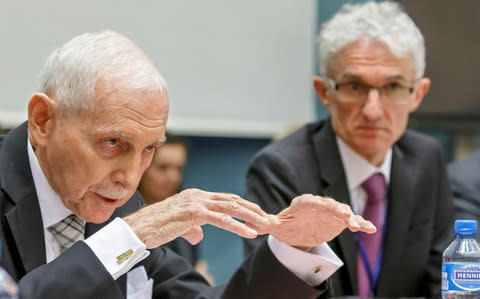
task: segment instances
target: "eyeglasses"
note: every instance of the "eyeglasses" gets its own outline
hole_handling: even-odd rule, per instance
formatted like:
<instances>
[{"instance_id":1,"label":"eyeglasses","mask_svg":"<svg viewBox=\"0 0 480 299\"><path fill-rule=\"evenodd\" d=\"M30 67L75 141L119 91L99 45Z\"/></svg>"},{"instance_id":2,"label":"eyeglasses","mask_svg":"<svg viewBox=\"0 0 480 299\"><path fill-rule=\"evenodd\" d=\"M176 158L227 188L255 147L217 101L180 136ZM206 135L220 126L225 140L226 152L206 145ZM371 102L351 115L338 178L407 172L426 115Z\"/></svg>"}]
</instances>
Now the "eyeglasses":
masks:
<instances>
[{"instance_id":1,"label":"eyeglasses","mask_svg":"<svg viewBox=\"0 0 480 299\"><path fill-rule=\"evenodd\" d=\"M403 105L404 104L408 104L411 100L411 95L414 91L415 85L418 80L415 80L411 86L406 86L397 82L388 83L382 86L372 86L358 82L336 83L332 78L326 78L328 84L335 89L338 94L341 101L348 102L365 102L368 100L368 96L371 89L377 89L381 99L387 102Z\"/></svg>"}]
</instances>

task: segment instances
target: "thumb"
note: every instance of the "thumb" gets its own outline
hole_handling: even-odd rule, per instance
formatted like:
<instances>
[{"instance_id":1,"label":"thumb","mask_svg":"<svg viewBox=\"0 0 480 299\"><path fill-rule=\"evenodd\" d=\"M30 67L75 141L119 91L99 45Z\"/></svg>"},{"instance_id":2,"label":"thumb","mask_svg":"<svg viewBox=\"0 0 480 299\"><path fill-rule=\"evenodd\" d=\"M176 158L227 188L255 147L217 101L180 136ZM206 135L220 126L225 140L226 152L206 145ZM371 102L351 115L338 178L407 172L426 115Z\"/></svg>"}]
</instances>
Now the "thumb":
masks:
<instances>
[{"instance_id":1,"label":"thumb","mask_svg":"<svg viewBox=\"0 0 480 299\"><path fill-rule=\"evenodd\" d=\"M201 226L194 226L191 230L187 232L182 235L181 236L191 244L194 245L200 242L203 238L203 232L201 228Z\"/></svg>"}]
</instances>

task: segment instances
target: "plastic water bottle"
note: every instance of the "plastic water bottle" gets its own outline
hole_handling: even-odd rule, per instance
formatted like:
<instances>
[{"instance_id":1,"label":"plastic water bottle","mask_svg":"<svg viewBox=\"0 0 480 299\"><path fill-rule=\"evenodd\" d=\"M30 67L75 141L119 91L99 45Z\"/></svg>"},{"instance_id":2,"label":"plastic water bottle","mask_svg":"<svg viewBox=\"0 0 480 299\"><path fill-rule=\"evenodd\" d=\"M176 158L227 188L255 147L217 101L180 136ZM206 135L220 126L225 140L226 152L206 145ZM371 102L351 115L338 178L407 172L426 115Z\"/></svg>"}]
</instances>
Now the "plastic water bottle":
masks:
<instances>
[{"instance_id":1,"label":"plastic water bottle","mask_svg":"<svg viewBox=\"0 0 480 299\"><path fill-rule=\"evenodd\" d=\"M1 267L0 268L0 299L17 299L18 297L18 290L17 286L15 282L7 272Z\"/></svg>"},{"instance_id":2,"label":"plastic water bottle","mask_svg":"<svg viewBox=\"0 0 480 299\"><path fill-rule=\"evenodd\" d=\"M455 226L456 238L447 248L443 253L442 272L442 297L450 299L476 298L480 298L480 244L475 240L475 236L477 229L477 224L476 220L455 220Z\"/></svg>"}]
</instances>

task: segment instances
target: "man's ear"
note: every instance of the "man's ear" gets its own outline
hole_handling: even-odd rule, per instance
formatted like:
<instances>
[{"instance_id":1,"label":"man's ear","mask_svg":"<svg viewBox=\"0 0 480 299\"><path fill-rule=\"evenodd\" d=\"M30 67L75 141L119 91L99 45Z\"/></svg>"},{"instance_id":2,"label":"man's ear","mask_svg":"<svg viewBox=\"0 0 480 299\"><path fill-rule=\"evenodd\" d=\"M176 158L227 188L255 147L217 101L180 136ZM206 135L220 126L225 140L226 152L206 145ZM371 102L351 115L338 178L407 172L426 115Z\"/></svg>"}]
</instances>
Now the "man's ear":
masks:
<instances>
[{"instance_id":1,"label":"man's ear","mask_svg":"<svg viewBox=\"0 0 480 299\"><path fill-rule=\"evenodd\" d=\"M418 108L422 101L424 97L428 92L431 84L431 82L429 78L421 78L417 83L417 87L415 88L414 93L415 98L410 107L409 112L413 112L414 111Z\"/></svg>"},{"instance_id":2,"label":"man's ear","mask_svg":"<svg viewBox=\"0 0 480 299\"><path fill-rule=\"evenodd\" d=\"M56 114L55 111L56 107L55 102L46 95L42 93L37 93L32 96L29 102L28 107L28 124L29 134L31 138L32 145L35 147L38 145L46 146L48 139L49 134L51 133L52 127L52 121Z\"/></svg>"},{"instance_id":3,"label":"man's ear","mask_svg":"<svg viewBox=\"0 0 480 299\"><path fill-rule=\"evenodd\" d=\"M319 98L325 107L329 108L328 91L327 82L322 78L318 76L314 76L313 80L313 84Z\"/></svg>"}]
</instances>

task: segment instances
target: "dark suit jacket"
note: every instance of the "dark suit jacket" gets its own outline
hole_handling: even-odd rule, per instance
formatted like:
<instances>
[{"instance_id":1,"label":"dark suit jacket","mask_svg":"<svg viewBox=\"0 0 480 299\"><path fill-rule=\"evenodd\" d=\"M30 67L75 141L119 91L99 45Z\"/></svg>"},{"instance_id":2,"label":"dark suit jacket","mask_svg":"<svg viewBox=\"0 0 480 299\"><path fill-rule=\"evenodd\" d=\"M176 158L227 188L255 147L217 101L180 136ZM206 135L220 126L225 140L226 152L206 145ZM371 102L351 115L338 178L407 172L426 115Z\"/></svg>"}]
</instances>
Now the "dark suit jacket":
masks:
<instances>
[{"instance_id":1,"label":"dark suit jacket","mask_svg":"<svg viewBox=\"0 0 480 299\"><path fill-rule=\"evenodd\" d=\"M452 211L451 196L441 151L436 142L429 138L408 130L393 147L391 177L387 195L388 211L380 274L376 296L384 297L395 297L438 296L440 292L441 264L441 255L451 237L452 225ZM350 205L350 198L343 166L333 131L329 119L307 125L289 136L266 147L256 155L251 163L247 176L246 198L257 203L267 212L276 213L287 207L292 199L298 195L307 193L331 197L339 201ZM328 244L345 264L328 281L330 296L357 295L357 246L354 233L346 230ZM252 241L245 240L245 247L247 252L261 242L258 238Z\"/></svg>"},{"instance_id":2,"label":"dark suit jacket","mask_svg":"<svg viewBox=\"0 0 480 299\"><path fill-rule=\"evenodd\" d=\"M125 297L125 275L115 281L84 242L78 242L50 263L46 264L44 238L41 215L27 155L27 125L24 124L0 139L0 212L1 218L0 235L2 246L1 264L20 285L20 298L50 299L55 298L88 298L109 299ZM304 298L315 298L321 292L308 286L285 268L276 260L266 244L262 245L236 272L227 286L214 288L208 286L207 282L197 273L193 271L191 265L170 250L161 247L152 251L150 256L139 264L145 266L147 274L154 279L153 298L289 298L298 294ZM135 195L129 202L115 212L115 216L122 216L139 208L143 202L139 195ZM86 236L90 235L104 226L87 223L86 228Z\"/></svg>"},{"instance_id":3,"label":"dark suit jacket","mask_svg":"<svg viewBox=\"0 0 480 299\"><path fill-rule=\"evenodd\" d=\"M454 198L455 218L458 219L476 219L480 224L480 151L477 151L466 158L460 161L453 163L448 166L448 175L449 175ZM477 233L477 239L480 239L480 234Z\"/></svg>"},{"instance_id":4,"label":"dark suit jacket","mask_svg":"<svg viewBox=\"0 0 480 299\"><path fill-rule=\"evenodd\" d=\"M188 260L192 265L196 264L199 258L198 257L198 249L197 245L192 245L187 241L180 237L173 240L166 244L162 245L163 246L173 251L180 256Z\"/></svg>"}]
</instances>

